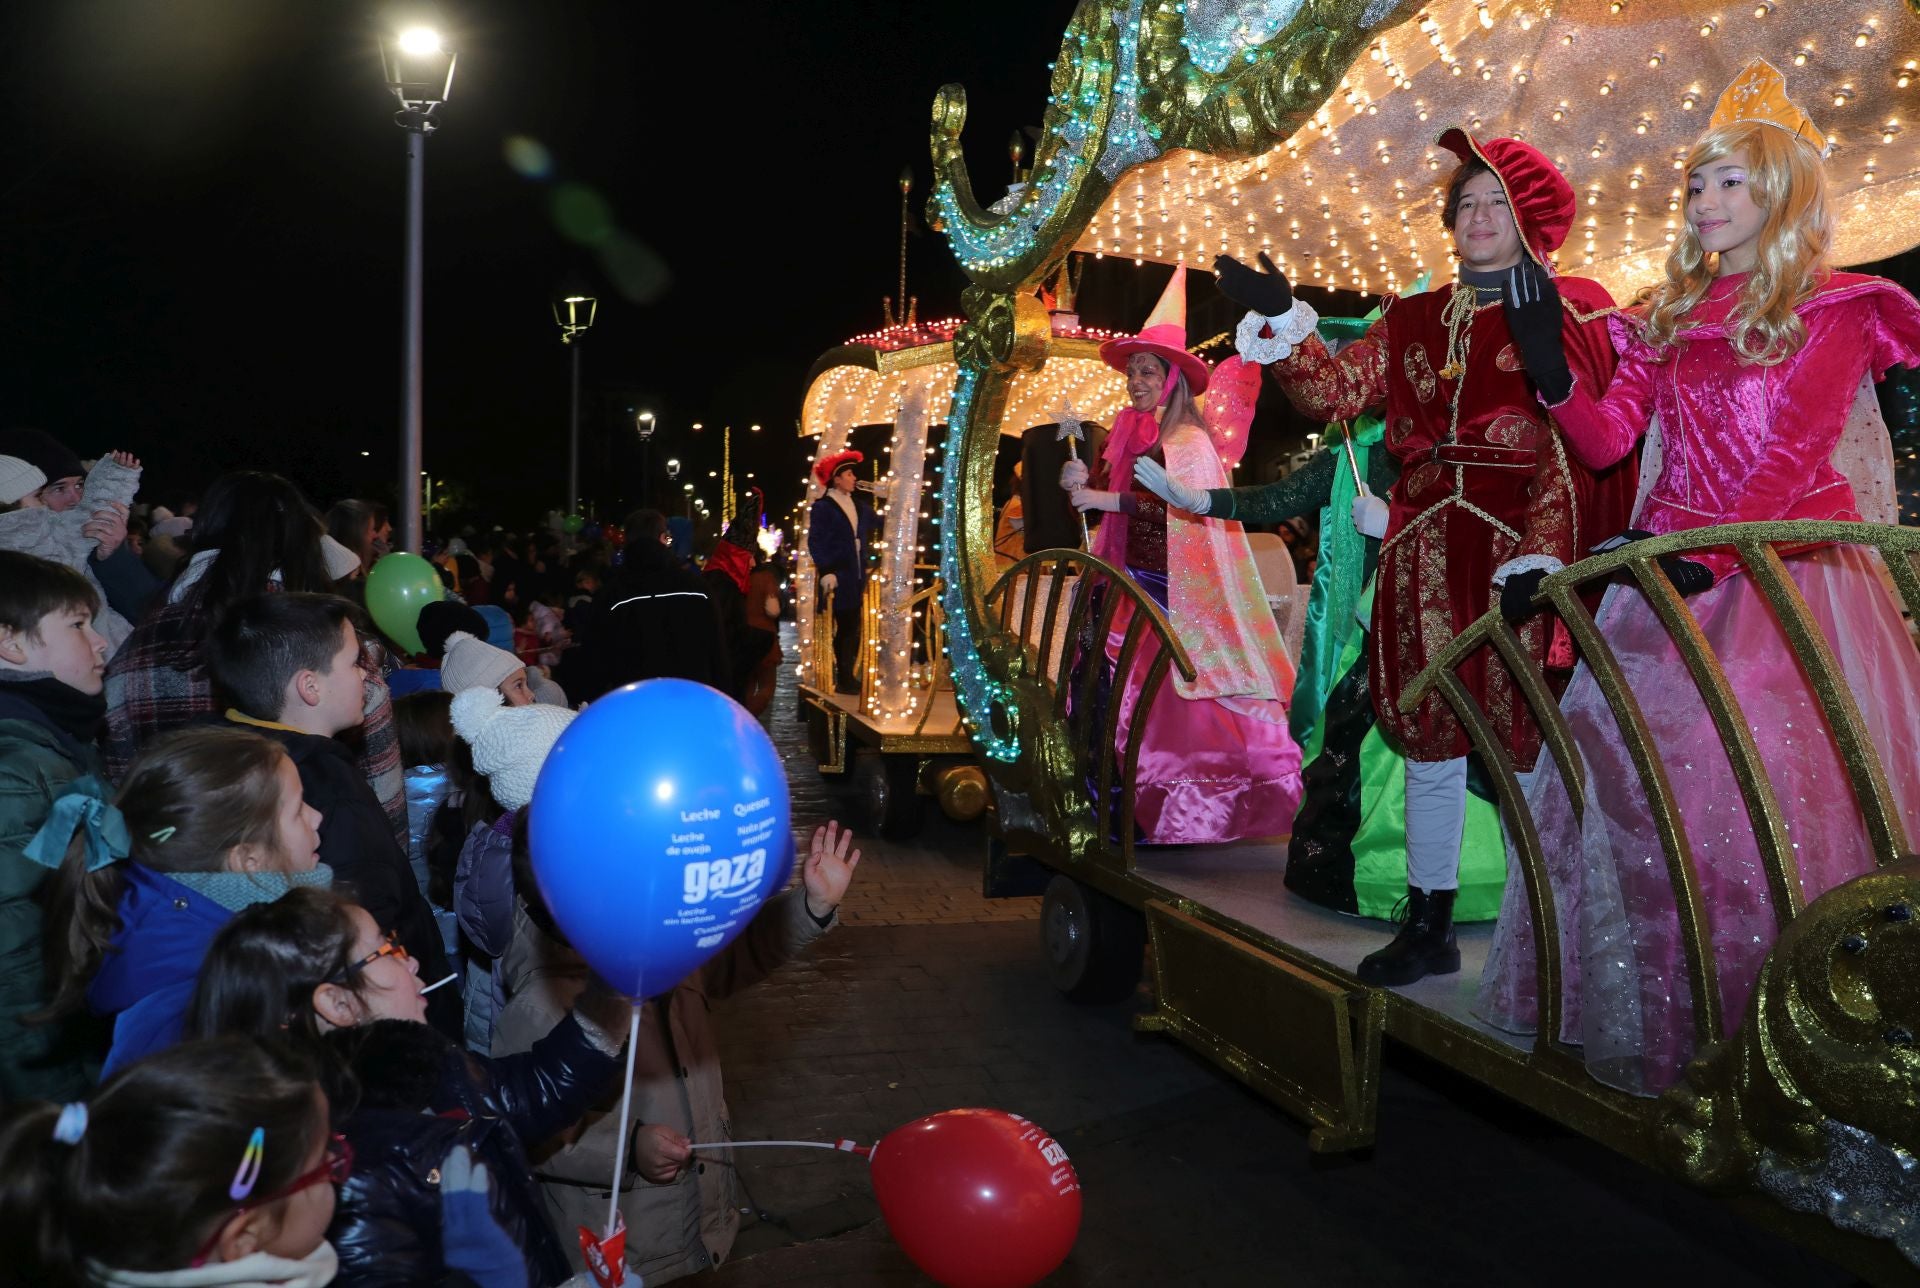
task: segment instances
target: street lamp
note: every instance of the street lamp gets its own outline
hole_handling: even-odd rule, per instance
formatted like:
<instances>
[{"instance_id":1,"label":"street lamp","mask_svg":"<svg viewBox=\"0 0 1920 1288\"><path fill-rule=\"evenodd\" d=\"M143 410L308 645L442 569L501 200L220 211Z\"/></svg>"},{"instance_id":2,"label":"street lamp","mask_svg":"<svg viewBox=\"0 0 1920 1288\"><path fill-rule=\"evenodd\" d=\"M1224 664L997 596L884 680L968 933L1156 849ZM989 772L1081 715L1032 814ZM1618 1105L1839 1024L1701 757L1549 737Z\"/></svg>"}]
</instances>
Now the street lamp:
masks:
<instances>
[{"instance_id":1,"label":"street lamp","mask_svg":"<svg viewBox=\"0 0 1920 1288\"><path fill-rule=\"evenodd\" d=\"M572 349L571 378L571 401L568 470L568 496L565 513L572 514L579 512L578 459L579 445L580 365L580 341L593 324L597 308L597 298L571 293L553 304L554 318L562 333L562 343Z\"/></svg>"},{"instance_id":2,"label":"street lamp","mask_svg":"<svg viewBox=\"0 0 1920 1288\"><path fill-rule=\"evenodd\" d=\"M423 456L422 406L423 356L422 323L424 155L425 138L437 127L431 113L450 97L456 55L444 48L439 35L428 27L410 27L381 43L382 63L388 87L401 105L394 121L405 131L408 163L403 282L403 393L398 495L402 506L399 548L418 553L421 547L423 532L420 492L417 483Z\"/></svg>"},{"instance_id":3,"label":"street lamp","mask_svg":"<svg viewBox=\"0 0 1920 1288\"><path fill-rule=\"evenodd\" d=\"M643 479L639 505L646 507L649 501L651 481L650 474L650 441L657 429L657 421L654 413L650 411L642 411L636 415L635 422L636 433L643 447Z\"/></svg>"}]
</instances>

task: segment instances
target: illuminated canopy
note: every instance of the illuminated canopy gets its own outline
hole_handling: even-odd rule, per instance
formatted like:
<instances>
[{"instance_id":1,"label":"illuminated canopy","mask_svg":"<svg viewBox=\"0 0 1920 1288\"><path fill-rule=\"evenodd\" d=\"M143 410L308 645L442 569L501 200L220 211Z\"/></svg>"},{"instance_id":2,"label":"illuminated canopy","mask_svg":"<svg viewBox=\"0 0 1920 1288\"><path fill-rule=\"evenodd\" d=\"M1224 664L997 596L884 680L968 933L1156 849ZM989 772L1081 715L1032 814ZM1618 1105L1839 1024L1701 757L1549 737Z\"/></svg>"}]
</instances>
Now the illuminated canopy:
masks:
<instances>
[{"instance_id":1,"label":"illuminated canopy","mask_svg":"<svg viewBox=\"0 0 1920 1288\"><path fill-rule=\"evenodd\" d=\"M1558 256L1560 270L1597 279L1623 300L1656 279L1680 222L1684 177L1676 165L1705 127L1716 98L1750 58L1767 57L1785 74L1789 90L1834 143L1828 167L1839 216L1835 260L1848 265L1882 259L1920 244L1920 128L1912 119L1920 80L1920 23L1905 5L1874 0L1558 0L1457 0L1420 9L1411 20L1379 32L1305 126L1274 147L1237 160L1175 149L1124 170L1076 245L1082 251L1205 267L1222 251L1247 259L1264 248L1295 281L1374 292L1396 290L1428 268L1445 277L1450 243L1438 217L1441 186L1454 158L1431 142L1446 126L1462 125L1477 137L1516 136L1545 151L1572 181L1581 203L1575 228ZM1250 60L1261 25L1250 16L1299 5L1202 3L1187 5L1188 47L1197 65L1207 60L1193 33L1197 13L1241 15L1239 23L1214 25L1240 35L1239 57Z\"/></svg>"},{"instance_id":2,"label":"illuminated canopy","mask_svg":"<svg viewBox=\"0 0 1920 1288\"><path fill-rule=\"evenodd\" d=\"M855 338L821 356L810 371L800 424L802 437L822 436L833 425L893 424L908 390L925 383L929 406L941 409L934 419L940 421L951 399L957 373L952 340L958 319L910 327L897 327ZM1124 378L1098 358L1099 343L1118 334L1079 326L1058 315L1043 368L1017 376L999 432L1016 437L1031 427L1058 422L1069 405L1074 417L1109 424L1125 401Z\"/></svg>"}]
</instances>

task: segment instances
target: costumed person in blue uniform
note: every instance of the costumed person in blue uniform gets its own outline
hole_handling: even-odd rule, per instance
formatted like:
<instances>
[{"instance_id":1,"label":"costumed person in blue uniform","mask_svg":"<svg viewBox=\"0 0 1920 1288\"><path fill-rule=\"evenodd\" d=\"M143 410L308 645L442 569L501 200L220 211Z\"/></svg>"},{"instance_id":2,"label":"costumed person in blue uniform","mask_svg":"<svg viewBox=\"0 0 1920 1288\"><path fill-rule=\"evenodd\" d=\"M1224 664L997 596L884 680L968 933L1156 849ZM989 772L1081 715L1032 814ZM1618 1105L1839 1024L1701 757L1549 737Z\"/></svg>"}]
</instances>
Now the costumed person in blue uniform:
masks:
<instances>
[{"instance_id":1,"label":"costumed person in blue uniform","mask_svg":"<svg viewBox=\"0 0 1920 1288\"><path fill-rule=\"evenodd\" d=\"M812 503L807 538L808 552L816 567L817 608L830 610L833 622L834 674L832 680L835 692L859 693L861 682L856 670L861 645L863 591L866 582L869 544L883 529L869 501L858 495L856 467L865 459L859 451L843 451L816 462L814 473L827 492Z\"/></svg>"}]
</instances>

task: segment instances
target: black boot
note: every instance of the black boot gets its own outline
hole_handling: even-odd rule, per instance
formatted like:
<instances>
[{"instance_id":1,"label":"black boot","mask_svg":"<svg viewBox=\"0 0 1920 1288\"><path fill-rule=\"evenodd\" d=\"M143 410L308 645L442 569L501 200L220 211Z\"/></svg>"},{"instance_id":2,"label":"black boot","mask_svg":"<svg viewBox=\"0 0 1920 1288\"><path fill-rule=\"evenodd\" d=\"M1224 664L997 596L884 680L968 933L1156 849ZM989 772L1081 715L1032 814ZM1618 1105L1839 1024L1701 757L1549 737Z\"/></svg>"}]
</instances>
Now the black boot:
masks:
<instances>
[{"instance_id":1,"label":"black boot","mask_svg":"<svg viewBox=\"0 0 1920 1288\"><path fill-rule=\"evenodd\" d=\"M1365 957L1356 971L1362 983L1397 987L1410 984L1428 975L1457 973L1460 967L1460 956L1451 922L1457 890L1426 891L1409 886L1405 918L1391 944Z\"/></svg>"}]
</instances>

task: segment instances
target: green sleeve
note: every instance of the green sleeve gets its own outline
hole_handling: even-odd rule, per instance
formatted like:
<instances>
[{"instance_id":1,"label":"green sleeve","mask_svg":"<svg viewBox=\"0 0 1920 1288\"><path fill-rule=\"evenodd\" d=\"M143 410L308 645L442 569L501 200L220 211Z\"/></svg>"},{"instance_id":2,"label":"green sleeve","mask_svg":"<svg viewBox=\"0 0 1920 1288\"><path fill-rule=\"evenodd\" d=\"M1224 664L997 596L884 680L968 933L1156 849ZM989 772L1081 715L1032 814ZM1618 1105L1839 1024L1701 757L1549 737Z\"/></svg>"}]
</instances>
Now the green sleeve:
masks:
<instances>
[{"instance_id":1,"label":"green sleeve","mask_svg":"<svg viewBox=\"0 0 1920 1288\"><path fill-rule=\"evenodd\" d=\"M1307 465L1270 484L1210 490L1209 516L1256 524L1276 523L1287 519L1315 514L1328 503L1336 464L1334 453L1323 451L1316 454Z\"/></svg>"}]
</instances>

